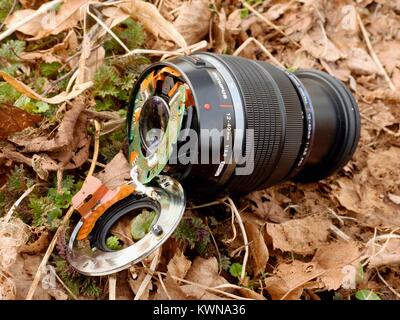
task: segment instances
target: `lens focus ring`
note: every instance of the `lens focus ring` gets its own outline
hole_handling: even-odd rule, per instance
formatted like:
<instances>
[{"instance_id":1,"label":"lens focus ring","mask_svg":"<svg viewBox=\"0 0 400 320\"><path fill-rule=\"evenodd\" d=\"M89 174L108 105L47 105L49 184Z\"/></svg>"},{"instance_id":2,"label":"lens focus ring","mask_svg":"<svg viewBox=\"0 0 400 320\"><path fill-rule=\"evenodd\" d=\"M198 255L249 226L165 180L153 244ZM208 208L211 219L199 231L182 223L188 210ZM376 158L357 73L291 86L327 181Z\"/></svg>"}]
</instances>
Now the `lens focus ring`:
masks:
<instances>
[{"instance_id":1,"label":"lens focus ring","mask_svg":"<svg viewBox=\"0 0 400 320\"><path fill-rule=\"evenodd\" d=\"M267 63L259 61L255 62L265 69L274 79L278 85L282 97L284 101L285 109L285 127L284 146L281 154L277 161L272 175L265 180L262 185L257 186L258 189L262 189L266 188L291 177L292 168L298 158L303 139L304 125L302 105L296 90L287 75L281 70Z\"/></svg>"},{"instance_id":2,"label":"lens focus ring","mask_svg":"<svg viewBox=\"0 0 400 320\"><path fill-rule=\"evenodd\" d=\"M254 189L263 182L266 176L270 176L274 167L271 163L274 164L282 148L283 144L282 138L284 131L282 113L284 109L283 101L280 94L279 89L273 78L252 61L237 57L226 56L222 56L221 61L225 63L228 68L232 72L232 76L236 79L238 87L241 93L246 110L244 111L247 117L247 129L254 130L254 140L252 144L254 155L254 172L250 175L234 175L228 188L237 192L245 192L245 190ZM248 140L245 144L249 144ZM248 162L245 166L249 166Z\"/></svg>"}]
</instances>

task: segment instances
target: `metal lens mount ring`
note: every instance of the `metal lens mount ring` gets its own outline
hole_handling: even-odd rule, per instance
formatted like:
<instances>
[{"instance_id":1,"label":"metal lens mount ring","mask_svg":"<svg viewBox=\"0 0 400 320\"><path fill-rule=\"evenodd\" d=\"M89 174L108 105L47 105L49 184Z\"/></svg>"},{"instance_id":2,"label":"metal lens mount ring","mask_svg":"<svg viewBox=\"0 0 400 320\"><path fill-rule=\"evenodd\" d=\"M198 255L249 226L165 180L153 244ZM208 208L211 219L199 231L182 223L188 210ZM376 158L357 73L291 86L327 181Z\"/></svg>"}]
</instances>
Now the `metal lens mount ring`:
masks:
<instances>
[{"instance_id":1,"label":"metal lens mount ring","mask_svg":"<svg viewBox=\"0 0 400 320\"><path fill-rule=\"evenodd\" d=\"M152 253L168 239L178 225L183 215L185 207L185 199L184 192L181 185L175 180L167 176L159 176L153 180L159 186L155 187L147 187L154 190L154 197L160 206L160 213L150 232L143 237L143 238L127 248L116 251L106 252L98 249L80 248L76 237L82 225L82 220L77 224L72 233L68 247L68 259L71 265L81 273L86 275L95 276L100 276L114 273L122 270L128 267L133 263L137 263Z\"/></svg>"}]
</instances>

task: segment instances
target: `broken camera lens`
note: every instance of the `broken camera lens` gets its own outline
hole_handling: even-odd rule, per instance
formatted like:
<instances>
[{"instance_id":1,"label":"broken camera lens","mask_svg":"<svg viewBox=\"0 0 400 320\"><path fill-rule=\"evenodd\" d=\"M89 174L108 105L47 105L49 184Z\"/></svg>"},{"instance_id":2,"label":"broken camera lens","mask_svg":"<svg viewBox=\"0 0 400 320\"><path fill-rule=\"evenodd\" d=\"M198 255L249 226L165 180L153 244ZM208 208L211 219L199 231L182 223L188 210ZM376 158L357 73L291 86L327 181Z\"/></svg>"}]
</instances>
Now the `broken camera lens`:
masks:
<instances>
[{"instance_id":1,"label":"broken camera lens","mask_svg":"<svg viewBox=\"0 0 400 320\"><path fill-rule=\"evenodd\" d=\"M330 175L344 166L352 156L359 140L360 124L358 107L351 93L342 82L323 72L315 70L299 70L292 73L261 61L254 61L238 57L205 53L179 57L153 64L143 72L133 90L128 116L128 125L130 164L138 167L140 182L147 183L160 173L172 176L181 182L188 196L200 197L221 195L225 193L242 194L269 187L280 182L291 179L301 182L317 181ZM152 129L161 129L163 136L146 135ZM154 152L150 156L143 153L144 148ZM141 134L137 136L137 125Z\"/></svg>"}]
</instances>

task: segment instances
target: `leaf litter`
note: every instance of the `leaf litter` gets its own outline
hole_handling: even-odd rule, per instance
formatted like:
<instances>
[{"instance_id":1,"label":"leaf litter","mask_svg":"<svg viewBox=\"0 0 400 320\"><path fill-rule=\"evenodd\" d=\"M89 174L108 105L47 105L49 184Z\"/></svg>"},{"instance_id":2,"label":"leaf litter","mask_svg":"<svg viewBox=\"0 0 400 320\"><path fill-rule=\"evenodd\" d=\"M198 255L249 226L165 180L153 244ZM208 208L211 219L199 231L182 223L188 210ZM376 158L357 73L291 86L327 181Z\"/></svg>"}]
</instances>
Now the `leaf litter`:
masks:
<instances>
[{"instance_id":1,"label":"leaf litter","mask_svg":"<svg viewBox=\"0 0 400 320\"><path fill-rule=\"evenodd\" d=\"M93 96L94 79L102 66L126 54L136 60L137 52L146 52L151 61L157 61L156 55L171 49L176 55L188 51L187 46L207 39L210 52L232 53L251 37L239 54L247 58L278 62L288 68L317 68L332 74L346 82L355 93L362 116L361 142L353 159L342 171L320 182L306 185L287 182L236 200L248 242L249 263L243 266L244 240L237 219L232 220L230 210L224 205L188 210L185 216L187 230L177 229L177 236L168 240L163 250L117 276L117 297L148 299L306 299L333 299L335 295L353 299L376 297L383 299L398 298L400 207L399 149L400 112L397 107L400 99L394 88L400 89L399 12L392 1L285 1L246 2L182 0L112 2L108 3L79 0L35 2L34 6L23 0L20 7L5 18L5 29L0 30L0 39L25 41L27 45L18 55L18 65L14 57L0 58L0 94L1 112L8 116L15 111L15 121L1 125L0 174L8 181L14 163L22 163L32 168L38 179L50 184L56 173L61 184L63 170L72 173L78 182L84 178L93 140L88 130L94 119L103 123L102 135L116 137L123 122L125 103L117 98L106 103ZM32 213L27 205L30 196L37 196L49 187L42 186L20 203L12 220L0 222L0 298L11 299L25 297L54 231L46 227L32 237L29 217ZM69 290L95 298L106 282L86 277L78 279L63 259L62 245L47 266L52 266ZM111 188L130 179L128 163L121 149L121 140L110 158L110 152L100 148L100 160L113 159L96 175ZM116 27L126 28L126 18L143 26L144 47L124 49L114 36ZM50 105L50 110L35 116L13 101L2 104L3 87L8 97L24 96ZM60 284L51 290L41 284L35 290L35 298L62 299L73 296ZM0 189L1 210L6 212L24 190L12 197L8 182ZM60 63L55 78L39 77L35 70L42 63ZM114 234L122 238L130 235L130 224L116 226ZM245 277L241 279L230 273L232 265L244 267ZM117 55L105 44L112 39L119 44L121 50ZM48 87L39 86L42 80ZM137 73L145 66L140 64Z\"/></svg>"}]
</instances>

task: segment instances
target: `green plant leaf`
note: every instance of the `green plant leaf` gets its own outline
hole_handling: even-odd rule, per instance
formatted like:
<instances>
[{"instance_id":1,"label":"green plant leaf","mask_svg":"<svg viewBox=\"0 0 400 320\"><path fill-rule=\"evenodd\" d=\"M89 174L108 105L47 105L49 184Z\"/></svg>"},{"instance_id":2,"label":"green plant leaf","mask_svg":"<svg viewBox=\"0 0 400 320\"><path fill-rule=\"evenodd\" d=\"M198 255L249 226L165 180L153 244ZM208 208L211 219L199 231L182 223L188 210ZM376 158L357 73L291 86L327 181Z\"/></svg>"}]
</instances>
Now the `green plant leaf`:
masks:
<instances>
[{"instance_id":1,"label":"green plant leaf","mask_svg":"<svg viewBox=\"0 0 400 320\"><path fill-rule=\"evenodd\" d=\"M14 102L22 95L12 87L9 83L5 82L0 82L0 104L5 103L14 104Z\"/></svg>"},{"instance_id":2,"label":"green plant leaf","mask_svg":"<svg viewBox=\"0 0 400 320\"><path fill-rule=\"evenodd\" d=\"M131 234L133 239L135 240L139 240L142 238L149 232L153 222L156 216L157 215L155 211L152 211L144 210L132 220L131 227Z\"/></svg>"},{"instance_id":3,"label":"green plant leaf","mask_svg":"<svg viewBox=\"0 0 400 320\"><path fill-rule=\"evenodd\" d=\"M43 77L51 78L55 79L58 74L59 68L60 70L61 64L58 62L52 62L50 63L44 63L40 64L40 68L41 74Z\"/></svg>"},{"instance_id":4,"label":"green plant leaf","mask_svg":"<svg viewBox=\"0 0 400 320\"><path fill-rule=\"evenodd\" d=\"M239 278L241 277L242 269L242 265L239 263L234 263L230 266L229 270L230 274L234 277Z\"/></svg>"},{"instance_id":5,"label":"green plant leaf","mask_svg":"<svg viewBox=\"0 0 400 320\"><path fill-rule=\"evenodd\" d=\"M111 250L118 250L122 249L122 244L121 246L120 239L118 237L113 235L113 236L108 237L106 241L106 246Z\"/></svg>"},{"instance_id":6,"label":"green plant leaf","mask_svg":"<svg viewBox=\"0 0 400 320\"><path fill-rule=\"evenodd\" d=\"M356 292L355 295L356 299L361 300L381 300L379 296L371 290L367 289L363 289Z\"/></svg>"}]
</instances>

